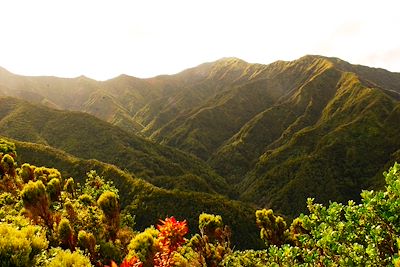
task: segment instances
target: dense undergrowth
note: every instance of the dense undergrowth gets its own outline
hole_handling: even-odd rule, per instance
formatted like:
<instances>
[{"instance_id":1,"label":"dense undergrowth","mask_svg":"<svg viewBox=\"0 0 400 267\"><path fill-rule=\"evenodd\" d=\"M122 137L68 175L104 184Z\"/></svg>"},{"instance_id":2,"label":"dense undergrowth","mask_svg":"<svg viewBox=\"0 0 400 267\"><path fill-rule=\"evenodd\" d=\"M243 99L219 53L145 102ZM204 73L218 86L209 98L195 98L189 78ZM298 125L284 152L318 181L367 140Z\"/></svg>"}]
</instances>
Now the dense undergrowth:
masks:
<instances>
[{"instance_id":1,"label":"dense undergrowth","mask_svg":"<svg viewBox=\"0 0 400 267\"><path fill-rule=\"evenodd\" d=\"M396 164L385 173L386 183L385 191L362 191L360 204L350 201L346 204L333 202L326 206L314 203L310 198L307 203L309 213L295 218L290 224L271 210L262 209L256 212L256 222L260 229L260 238L265 242L265 248L261 250L236 250L230 243L231 231L229 226L225 225L222 216L204 213L199 215L198 232L190 236L187 222L170 217L160 220L158 224L141 231L137 231L135 214L121 212L119 192L113 183L102 178L94 171L88 172L85 183L78 183L72 178L63 177L56 168L38 167L26 163L18 166L15 161L17 153L13 143L0 139L0 266L136 266L339 266L399 266L400 228L400 165Z\"/></svg>"}]
</instances>

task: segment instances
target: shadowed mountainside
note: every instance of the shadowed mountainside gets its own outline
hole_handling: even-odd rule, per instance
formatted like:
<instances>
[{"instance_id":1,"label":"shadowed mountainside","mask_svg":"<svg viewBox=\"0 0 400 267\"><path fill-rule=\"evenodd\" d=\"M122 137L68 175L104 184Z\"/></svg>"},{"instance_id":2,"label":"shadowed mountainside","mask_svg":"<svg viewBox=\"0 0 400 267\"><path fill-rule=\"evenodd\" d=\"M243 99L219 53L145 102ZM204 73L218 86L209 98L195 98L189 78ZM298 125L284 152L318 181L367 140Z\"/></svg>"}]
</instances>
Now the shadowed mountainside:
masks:
<instances>
[{"instance_id":1,"label":"shadowed mountainside","mask_svg":"<svg viewBox=\"0 0 400 267\"><path fill-rule=\"evenodd\" d=\"M77 112L54 110L41 105L31 104L25 101L3 96L0 100L0 135L23 141L38 143L54 147L84 159L94 159L113 164L128 171L136 176L147 180L156 185L170 189L175 189L199 191L232 195L230 188L223 178L218 175L205 163L195 157L170 147L160 145L135 135L85 113Z\"/></svg>"}]
</instances>

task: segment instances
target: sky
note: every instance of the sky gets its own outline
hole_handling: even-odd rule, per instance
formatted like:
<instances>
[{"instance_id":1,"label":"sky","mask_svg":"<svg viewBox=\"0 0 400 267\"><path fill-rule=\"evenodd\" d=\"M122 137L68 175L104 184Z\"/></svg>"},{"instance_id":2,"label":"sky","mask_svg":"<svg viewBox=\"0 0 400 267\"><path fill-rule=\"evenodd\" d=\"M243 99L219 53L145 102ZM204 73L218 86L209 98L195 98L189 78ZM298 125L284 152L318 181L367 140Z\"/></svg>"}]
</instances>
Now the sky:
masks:
<instances>
[{"instance_id":1,"label":"sky","mask_svg":"<svg viewBox=\"0 0 400 267\"><path fill-rule=\"evenodd\" d=\"M12 72L24 75L47 75L63 77L75 77L83 75L99 80L104 80L123 74L144 78L164 74L172 74L205 62L213 61L223 57L237 57L252 63L268 64L277 60L294 60L307 54L315 54L338 57L351 63L383 68L400 73L400 27L399 3L395 0L338 0L334 1L312 0L203 0L199 1L187 0L35 0L0 0L0 66Z\"/></svg>"}]
</instances>

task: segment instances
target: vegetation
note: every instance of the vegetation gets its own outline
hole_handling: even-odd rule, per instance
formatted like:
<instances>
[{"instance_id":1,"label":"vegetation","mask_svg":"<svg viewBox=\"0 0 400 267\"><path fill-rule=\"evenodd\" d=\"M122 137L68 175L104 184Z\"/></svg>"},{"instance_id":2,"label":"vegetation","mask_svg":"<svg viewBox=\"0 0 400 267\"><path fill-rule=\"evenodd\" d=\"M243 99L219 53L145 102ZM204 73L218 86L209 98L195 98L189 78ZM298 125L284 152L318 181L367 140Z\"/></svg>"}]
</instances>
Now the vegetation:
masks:
<instances>
[{"instance_id":1,"label":"vegetation","mask_svg":"<svg viewBox=\"0 0 400 267\"><path fill-rule=\"evenodd\" d=\"M389 171L384 173L386 180L386 191L363 191L361 195L362 201L358 204L351 200L346 204L333 202L326 206L314 203L313 199L308 199L307 203L309 214L300 216L293 221L290 227L286 229L282 238L286 238L285 244L275 245L271 241L276 238L267 238L268 249L260 251L249 250L235 252L224 259L224 266L399 266L399 228L400 178L400 164L396 163Z\"/></svg>"},{"instance_id":2,"label":"vegetation","mask_svg":"<svg viewBox=\"0 0 400 267\"><path fill-rule=\"evenodd\" d=\"M206 213L199 214L199 231L189 236L188 223L171 217L159 221L156 227L151 227L141 231L133 228L132 215L121 214L119 193L112 183L101 178L93 171L88 173L84 186L74 182L73 178L63 179L58 170L24 164L24 170L33 170L34 176L26 182L21 176L25 172L15 164L11 165L17 170L6 172L0 181L1 186L0 197L0 259L3 266L121 266L125 267L140 266L330 266L398 266L400 259L399 253L400 249L400 164L396 164L384 173L386 184L385 191L362 191L360 205L351 200L346 204L332 202L327 206L315 204L313 199L308 199L307 203L309 214L303 214L296 218L289 224L280 216L274 214L272 210L263 209L255 212L255 220L260 229L260 236L267 248L259 250L236 250L231 245L232 230L223 221L222 216ZM12 143L2 140L1 156L9 155L13 160L16 154ZM57 176L48 180L44 175L48 177ZM54 196L54 187L58 193Z\"/></svg>"},{"instance_id":3,"label":"vegetation","mask_svg":"<svg viewBox=\"0 0 400 267\"><path fill-rule=\"evenodd\" d=\"M133 175L151 182L154 180L158 186L166 185L167 189L175 189L197 191L227 195L233 195L233 191L223 178L215 173L207 164L193 156L170 147L162 146L116 127L87 114L81 113L55 110L42 106L30 104L24 101L11 98L0 98L0 134L18 140L48 145L84 159L95 159L115 165ZM179 181L186 180L184 184ZM193 179L193 185L190 184Z\"/></svg>"},{"instance_id":4,"label":"vegetation","mask_svg":"<svg viewBox=\"0 0 400 267\"><path fill-rule=\"evenodd\" d=\"M386 190L381 174L400 159L400 75L383 70L353 65L338 59L315 56L307 56L291 62L280 61L269 65L249 64L233 57L205 64L172 76L163 76L144 80L124 75L103 83L84 78L70 79L23 77L4 72L0 84L7 94L52 107L84 111L96 115L105 122L83 113L57 110L9 97L0 97L0 134L23 141L0 140L0 229L5 236L1 242L0 262L6 266L88 265L157 266L294 266L357 266L400 265L397 217L399 168L396 163L386 175ZM306 199L311 195L316 198L312 201ZM12 239L17 245L7 244Z\"/></svg>"},{"instance_id":5,"label":"vegetation","mask_svg":"<svg viewBox=\"0 0 400 267\"><path fill-rule=\"evenodd\" d=\"M47 165L53 166L60 171L62 177L70 177L60 179L62 190L69 193L73 197L78 199L83 203L92 204L97 202L98 197L105 191L119 192L120 205L124 215L120 219L121 224L133 225L138 229L142 230L158 222L159 218L165 218L173 215L178 219L186 219L190 228L191 235L198 226L198 216L203 212L220 214L226 223L230 225L234 233L232 237L232 244L240 248L256 248L263 246L258 237L258 231L255 222L255 207L246 203L230 200L225 197L198 192L190 192L174 190L165 190L154 186L119 169L114 166L93 160L83 160L75 157L53 148L37 144L15 141L18 152L18 162L30 162L40 166ZM88 182L91 186L78 190L79 186ZM132 215L135 219L134 223L126 219L126 215ZM29 169L37 168L32 165L24 164L25 168L29 165ZM112 186L104 181L112 181Z\"/></svg>"},{"instance_id":6,"label":"vegetation","mask_svg":"<svg viewBox=\"0 0 400 267\"><path fill-rule=\"evenodd\" d=\"M251 202L260 207L268 207L291 218L307 210L305 203L311 190L318 202L328 204L329 200L343 202L349 199L360 200L359 193L362 188L381 189L384 185L379 175L397 159L400 146L398 135L400 122L400 74L351 64L338 59L309 55L290 62L279 61L268 65L251 64L235 58L226 58L201 65L174 75L143 79L122 75L106 82L98 82L82 77L76 79L36 78L6 74L0 82L10 95L24 98L16 92L30 92L29 102L44 103L51 107L84 111L104 120L100 121L86 114L55 110L9 98L0 98L0 134L16 139L49 145L83 159L95 159L114 165L163 189L191 192L219 193L233 199ZM167 146L171 146L201 157L206 162ZM139 136L144 136L158 143L151 142ZM123 128L113 127L105 121Z\"/></svg>"},{"instance_id":7,"label":"vegetation","mask_svg":"<svg viewBox=\"0 0 400 267\"><path fill-rule=\"evenodd\" d=\"M32 225L26 225L20 229L17 224L13 224L2 222L0 224L0 261L2 265L6 267L10 266L34 266L35 260L43 250L47 249L48 245L44 231L41 227ZM4 197L3 193L2 197Z\"/></svg>"}]
</instances>

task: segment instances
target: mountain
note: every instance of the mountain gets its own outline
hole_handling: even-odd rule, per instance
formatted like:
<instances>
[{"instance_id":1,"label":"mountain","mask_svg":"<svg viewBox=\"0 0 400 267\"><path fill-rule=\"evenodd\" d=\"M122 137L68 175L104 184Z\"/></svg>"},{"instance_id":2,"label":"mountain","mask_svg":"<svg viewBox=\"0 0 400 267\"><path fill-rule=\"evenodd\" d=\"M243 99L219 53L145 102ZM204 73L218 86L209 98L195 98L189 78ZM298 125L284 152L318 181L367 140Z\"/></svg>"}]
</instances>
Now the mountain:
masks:
<instances>
[{"instance_id":1,"label":"mountain","mask_svg":"<svg viewBox=\"0 0 400 267\"><path fill-rule=\"evenodd\" d=\"M140 135L159 144L173 147L192 154L206 161L209 166L200 160L202 168L222 179L212 179L203 177L206 184L210 181L223 181L210 187L216 192L238 191L240 200L250 201L261 207L269 207L289 216L293 216L305 210L305 198L314 196L318 202L358 200L361 188L377 189L383 186L382 171L399 158L400 142L398 135L400 124L400 74L366 66L354 65L337 58L309 55L293 61L278 61L267 65L251 64L236 58L226 58L203 64L176 74L143 79L123 75L104 82L98 82L82 77L67 80L54 78L17 76L2 70L0 76L0 91L4 94L19 97L16 92L24 85L32 96L26 98L58 108L85 111L124 129L124 133ZM165 183L151 177L165 176L164 174L146 175L145 169L129 168L133 172L160 186ZM92 156L107 162L116 163L101 153ZM69 85L69 91L64 89L64 83ZM46 88L52 88L52 94L48 92ZM50 86L43 88L44 81ZM38 140L43 137L35 133ZM69 101L73 94L75 99ZM66 149L59 144L58 148ZM199 176L199 170L194 174Z\"/></svg>"},{"instance_id":2,"label":"mountain","mask_svg":"<svg viewBox=\"0 0 400 267\"><path fill-rule=\"evenodd\" d=\"M195 157L172 148L157 144L135 135L85 113L57 110L9 97L0 97L0 135L24 141L47 145L64 151L84 159L94 159L113 164L137 176L165 188L207 192L233 195L229 185L206 164Z\"/></svg>"},{"instance_id":3,"label":"mountain","mask_svg":"<svg viewBox=\"0 0 400 267\"><path fill-rule=\"evenodd\" d=\"M72 79L58 79L54 77L30 77L14 75L7 72L0 72L0 86L6 88L5 94L64 109L88 112L106 121L117 125L127 130L142 134L161 143L171 145L192 153L204 159L208 158L224 141L232 136L249 119L269 106L282 94L285 86L276 85L282 89L267 90L266 94L264 77L270 75L268 70L273 71L272 75L282 67L282 61L272 65L250 64L236 58L225 58L215 62L207 63L171 76L160 76L148 79L140 79L124 75L115 78L104 82L97 82L84 77L80 77ZM247 84L252 80L255 84Z\"/></svg>"},{"instance_id":4,"label":"mountain","mask_svg":"<svg viewBox=\"0 0 400 267\"><path fill-rule=\"evenodd\" d=\"M293 63L298 66L306 66L315 68L312 75L269 108L260 113L247 123L228 141L218 151L211 160L211 165L230 181L237 184L243 200L250 200L262 206L270 206L288 215L293 216L306 209L304 201L307 197L314 196L318 202L326 203L332 200L344 202L350 199L359 199L359 194L362 188L379 188L383 183L381 166L391 164L395 158L395 152L400 148L400 139L398 135L400 128L399 98L400 84L392 81L399 81L400 75L382 70L377 70L359 66L354 66L337 59L309 56Z\"/></svg>"}]
</instances>

